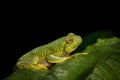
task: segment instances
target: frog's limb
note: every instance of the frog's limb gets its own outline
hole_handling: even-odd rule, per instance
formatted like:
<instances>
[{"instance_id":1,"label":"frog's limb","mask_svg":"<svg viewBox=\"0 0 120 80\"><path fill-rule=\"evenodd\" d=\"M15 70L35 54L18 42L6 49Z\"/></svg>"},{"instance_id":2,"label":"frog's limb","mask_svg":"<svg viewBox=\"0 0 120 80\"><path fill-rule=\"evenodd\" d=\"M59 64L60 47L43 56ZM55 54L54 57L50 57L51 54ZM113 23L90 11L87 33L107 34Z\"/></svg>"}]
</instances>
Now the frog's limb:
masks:
<instances>
[{"instance_id":1,"label":"frog's limb","mask_svg":"<svg viewBox=\"0 0 120 80\"><path fill-rule=\"evenodd\" d=\"M41 64L35 64L31 65L25 68L29 68L39 70L47 70L49 69L45 66L47 65Z\"/></svg>"},{"instance_id":2,"label":"frog's limb","mask_svg":"<svg viewBox=\"0 0 120 80\"><path fill-rule=\"evenodd\" d=\"M48 68L43 64L38 64L33 66L34 69L43 70L48 70Z\"/></svg>"},{"instance_id":3,"label":"frog's limb","mask_svg":"<svg viewBox=\"0 0 120 80\"><path fill-rule=\"evenodd\" d=\"M81 52L83 53L76 53L70 56L72 57L76 57L82 55L87 55L89 53L85 52Z\"/></svg>"},{"instance_id":4,"label":"frog's limb","mask_svg":"<svg viewBox=\"0 0 120 80\"><path fill-rule=\"evenodd\" d=\"M69 56L58 56L50 54L47 56L47 61L51 63L59 63L71 58L73 57Z\"/></svg>"},{"instance_id":5,"label":"frog's limb","mask_svg":"<svg viewBox=\"0 0 120 80\"><path fill-rule=\"evenodd\" d=\"M21 69L26 68L38 69L38 70L42 69L47 70L47 68L45 64L39 64L38 61L39 63L39 58L37 57L33 57L35 58L30 58L26 60L22 60L17 63L17 67Z\"/></svg>"}]
</instances>

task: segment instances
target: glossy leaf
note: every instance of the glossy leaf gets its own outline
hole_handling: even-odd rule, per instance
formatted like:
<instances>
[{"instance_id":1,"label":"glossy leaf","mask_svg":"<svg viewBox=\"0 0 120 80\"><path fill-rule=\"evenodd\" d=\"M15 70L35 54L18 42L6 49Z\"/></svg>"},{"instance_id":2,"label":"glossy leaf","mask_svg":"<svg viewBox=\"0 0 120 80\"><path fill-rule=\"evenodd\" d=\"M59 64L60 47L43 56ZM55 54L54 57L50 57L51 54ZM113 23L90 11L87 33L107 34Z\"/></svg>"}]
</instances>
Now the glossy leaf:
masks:
<instances>
[{"instance_id":1,"label":"glossy leaf","mask_svg":"<svg viewBox=\"0 0 120 80\"><path fill-rule=\"evenodd\" d=\"M96 43L92 45L87 46L86 49L81 52L79 52L77 53L81 55L74 58L65 61L65 62L57 64L49 69L51 70L45 71L40 71L24 70L19 70L15 72L5 79L6 80L120 80L120 38L113 37L113 38L102 39L98 39L97 43ZM83 54L83 53L87 53L88 54Z\"/></svg>"}]
</instances>

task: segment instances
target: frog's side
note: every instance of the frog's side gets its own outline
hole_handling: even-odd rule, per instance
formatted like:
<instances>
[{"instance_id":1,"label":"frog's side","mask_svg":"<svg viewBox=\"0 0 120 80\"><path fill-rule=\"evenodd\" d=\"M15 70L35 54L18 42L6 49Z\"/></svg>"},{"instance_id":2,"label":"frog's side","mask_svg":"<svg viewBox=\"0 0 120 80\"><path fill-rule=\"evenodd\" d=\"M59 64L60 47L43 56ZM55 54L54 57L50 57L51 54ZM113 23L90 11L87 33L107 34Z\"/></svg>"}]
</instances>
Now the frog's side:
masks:
<instances>
[{"instance_id":1,"label":"frog's side","mask_svg":"<svg viewBox=\"0 0 120 80\"><path fill-rule=\"evenodd\" d=\"M69 56L69 54L73 51L81 44L82 40L83 39L79 36L74 34L75 33L70 33L66 36L64 36L52 42L42 46L36 48L30 51L21 57L19 59L17 63L17 67L21 69L24 68L42 69L47 69L47 67L51 66L52 63L57 63L62 62L66 60L71 58L73 56Z\"/></svg>"}]
</instances>

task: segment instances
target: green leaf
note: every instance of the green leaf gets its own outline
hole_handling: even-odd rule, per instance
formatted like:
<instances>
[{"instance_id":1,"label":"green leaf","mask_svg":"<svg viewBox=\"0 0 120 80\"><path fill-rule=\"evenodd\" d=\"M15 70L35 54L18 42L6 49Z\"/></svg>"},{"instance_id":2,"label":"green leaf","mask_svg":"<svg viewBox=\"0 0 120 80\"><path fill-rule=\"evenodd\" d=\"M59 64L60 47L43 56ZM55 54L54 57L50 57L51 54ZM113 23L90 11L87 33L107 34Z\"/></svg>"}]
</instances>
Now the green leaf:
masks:
<instances>
[{"instance_id":1,"label":"green leaf","mask_svg":"<svg viewBox=\"0 0 120 80\"><path fill-rule=\"evenodd\" d=\"M44 71L39 70L41 71L36 70L26 69L19 69L6 78L3 80L42 80L43 76L48 72Z\"/></svg>"},{"instance_id":2,"label":"green leaf","mask_svg":"<svg viewBox=\"0 0 120 80\"><path fill-rule=\"evenodd\" d=\"M105 59L100 63L97 65L96 66L94 69L95 70L91 73L93 74L90 74L86 80L120 80L120 51L116 52L115 52L110 56L106 59Z\"/></svg>"},{"instance_id":3,"label":"green leaf","mask_svg":"<svg viewBox=\"0 0 120 80\"><path fill-rule=\"evenodd\" d=\"M18 70L10 75L4 80L120 80L120 38L113 37L113 38L102 39L98 39L96 44L91 45L87 46L86 49L81 52L79 52L77 53L81 55L74 58L67 60L62 63L57 64L54 66L49 69L51 70L45 71L35 71L26 69ZM87 54L82 54L84 53L89 53Z\"/></svg>"},{"instance_id":4,"label":"green leaf","mask_svg":"<svg viewBox=\"0 0 120 80\"><path fill-rule=\"evenodd\" d=\"M86 80L84 79L89 80L120 80L120 39L113 37L115 38L105 39L98 39L98 42L95 44L87 47L84 52L85 52L89 53L85 55L83 54L81 54L81 56L65 61L64 63L58 64L52 68L49 72L44 78L44 80Z\"/></svg>"}]
</instances>

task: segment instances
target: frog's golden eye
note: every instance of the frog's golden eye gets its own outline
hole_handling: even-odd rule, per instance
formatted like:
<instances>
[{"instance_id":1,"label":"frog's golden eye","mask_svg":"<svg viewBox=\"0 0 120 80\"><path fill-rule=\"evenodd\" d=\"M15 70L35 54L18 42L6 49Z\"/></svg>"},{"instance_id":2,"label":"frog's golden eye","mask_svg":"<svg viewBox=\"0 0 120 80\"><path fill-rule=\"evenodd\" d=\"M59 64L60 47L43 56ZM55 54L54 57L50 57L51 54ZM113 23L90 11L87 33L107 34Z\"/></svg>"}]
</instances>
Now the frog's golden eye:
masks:
<instances>
[{"instance_id":1,"label":"frog's golden eye","mask_svg":"<svg viewBox=\"0 0 120 80\"><path fill-rule=\"evenodd\" d=\"M67 37L67 39L66 39L68 43L74 42L72 41L75 40L71 37Z\"/></svg>"}]
</instances>

